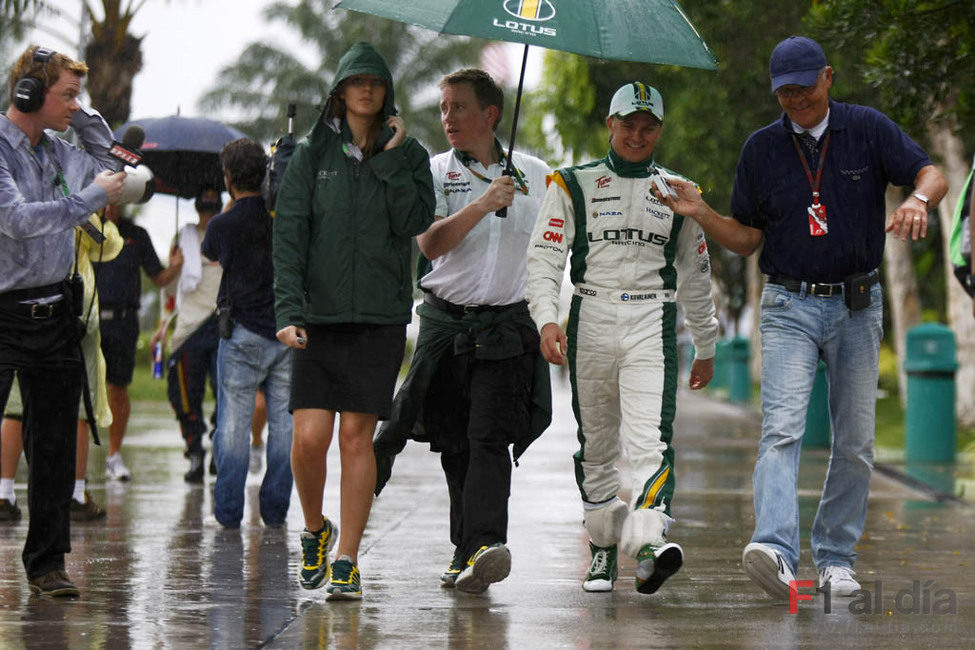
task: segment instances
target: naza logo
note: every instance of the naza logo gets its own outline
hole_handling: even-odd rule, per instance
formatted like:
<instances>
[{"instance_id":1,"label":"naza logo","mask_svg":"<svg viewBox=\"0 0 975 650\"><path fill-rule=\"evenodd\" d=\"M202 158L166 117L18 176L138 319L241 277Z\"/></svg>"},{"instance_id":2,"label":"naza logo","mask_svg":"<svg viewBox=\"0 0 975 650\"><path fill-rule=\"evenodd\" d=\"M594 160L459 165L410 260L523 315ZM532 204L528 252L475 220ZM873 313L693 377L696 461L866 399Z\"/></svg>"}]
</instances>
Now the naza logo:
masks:
<instances>
[{"instance_id":1,"label":"naza logo","mask_svg":"<svg viewBox=\"0 0 975 650\"><path fill-rule=\"evenodd\" d=\"M504 10L509 14L517 18L532 21L546 21L552 19L555 15L556 11L554 6L550 0L505 0L504 5Z\"/></svg>"}]
</instances>

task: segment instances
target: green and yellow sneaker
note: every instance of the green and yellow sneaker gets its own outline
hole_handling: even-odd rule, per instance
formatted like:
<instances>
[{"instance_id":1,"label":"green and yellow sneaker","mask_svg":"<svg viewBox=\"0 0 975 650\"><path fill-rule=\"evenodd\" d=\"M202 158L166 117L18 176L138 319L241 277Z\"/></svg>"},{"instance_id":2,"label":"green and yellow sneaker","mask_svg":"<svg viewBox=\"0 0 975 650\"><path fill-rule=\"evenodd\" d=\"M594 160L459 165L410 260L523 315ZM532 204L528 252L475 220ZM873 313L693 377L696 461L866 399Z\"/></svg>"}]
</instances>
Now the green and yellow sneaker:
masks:
<instances>
[{"instance_id":1,"label":"green and yellow sneaker","mask_svg":"<svg viewBox=\"0 0 975 650\"><path fill-rule=\"evenodd\" d=\"M351 560L350 556L343 555L333 563L331 574L326 590L328 594L325 600L358 600L362 598L359 568Z\"/></svg>"},{"instance_id":2,"label":"green and yellow sneaker","mask_svg":"<svg viewBox=\"0 0 975 650\"><path fill-rule=\"evenodd\" d=\"M477 594L485 591L491 583L499 582L509 575L511 564L511 554L504 544L496 543L489 546L485 545L480 547L467 561L466 566L456 578L455 587L460 591Z\"/></svg>"},{"instance_id":3,"label":"green and yellow sneaker","mask_svg":"<svg viewBox=\"0 0 975 650\"><path fill-rule=\"evenodd\" d=\"M613 590L614 583L618 576L618 552L617 545L606 547L598 547L590 540L589 545L592 556L592 560L582 585L584 590L588 592L608 592Z\"/></svg>"},{"instance_id":4,"label":"green and yellow sneaker","mask_svg":"<svg viewBox=\"0 0 975 650\"><path fill-rule=\"evenodd\" d=\"M308 590L320 588L329 575L329 569L328 554L336 542L338 535L338 529L328 519L323 516L323 525L320 530L312 532L305 529L300 533L301 562L298 573L298 579L300 586Z\"/></svg>"},{"instance_id":5,"label":"green and yellow sneaker","mask_svg":"<svg viewBox=\"0 0 975 650\"><path fill-rule=\"evenodd\" d=\"M674 543L667 543L658 548L648 544L642 547L637 556L638 564L636 571L636 589L639 593L648 594L654 594L664 582L681 568L683 561L683 553L681 547Z\"/></svg>"},{"instance_id":6,"label":"green and yellow sneaker","mask_svg":"<svg viewBox=\"0 0 975 650\"><path fill-rule=\"evenodd\" d=\"M459 554L459 549L456 549L448 566L441 577L441 586L445 588L454 588L457 577L465 567L465 563Z\"/></svg>"}]
</instances>

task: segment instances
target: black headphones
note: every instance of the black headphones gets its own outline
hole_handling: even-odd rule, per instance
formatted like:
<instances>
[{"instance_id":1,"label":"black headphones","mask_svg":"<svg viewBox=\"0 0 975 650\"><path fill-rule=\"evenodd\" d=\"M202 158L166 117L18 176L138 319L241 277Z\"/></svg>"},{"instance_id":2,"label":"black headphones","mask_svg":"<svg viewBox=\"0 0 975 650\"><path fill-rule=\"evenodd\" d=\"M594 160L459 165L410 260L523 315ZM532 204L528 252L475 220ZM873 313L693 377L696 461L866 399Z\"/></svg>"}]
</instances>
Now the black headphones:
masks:
<instances>
[{"instance_id":1,"label":"black headphones","mask_svg":"<svg viewBox=\"0 0 975 650\"><path fill-rule=\"evenodd\" d=\"M13 103L18 110L24 113L36 112L43 106L46 86L44 81L35 76L25 76L16 83L13 94ZM37 47L33 54L33 63L45 66L57 52L41 47Z\"/></svg>"}]
</instances>

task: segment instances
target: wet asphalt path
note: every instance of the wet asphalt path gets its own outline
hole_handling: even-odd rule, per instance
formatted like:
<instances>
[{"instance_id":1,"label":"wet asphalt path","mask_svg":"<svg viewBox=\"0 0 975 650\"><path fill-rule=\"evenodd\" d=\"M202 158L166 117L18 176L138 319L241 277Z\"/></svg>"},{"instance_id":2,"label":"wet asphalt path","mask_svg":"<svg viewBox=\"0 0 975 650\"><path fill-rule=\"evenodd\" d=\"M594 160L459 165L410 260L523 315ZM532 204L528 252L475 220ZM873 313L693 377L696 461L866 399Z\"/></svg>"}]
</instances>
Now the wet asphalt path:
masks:
<instances>
[{"instance_id":1,"label":"wet asphalt path","mask_svg":"<svg viewBox=\"0 0 975 650\"><path fill-rule=\"evenodd\" d=\"M671 539L685 548L685 566L654 596L639 595L633 588L633 560L626 559L613 594L587 594L579 586L589 558L570 458L576 444L566 385L557 379L555 422L514 469L509 530L512 575L478 597L439 588L439 575L451 556L447 523L447 497L438 460L421 445L412 443L397 461L392 482L376 502L360 555L365 599L359 603L326 603L323 591L303 591L295 582L300 511L295 494L286 531L263 528L255 505L260 475L250 476L245 524L239 531L225 531L212 519L210 486L187 486L181 478L186 466L176 425L165 405L136 405L123 453L134 477L130 484L106 484L102 476L104 449L92 448L92 496L109 510L107 520L74 526L67 570L82 591L81 599L60 601L30 595L19 558L27 521L0 526L0 648L241 648L245 647L480 648L819 647L975 647L975 507L941 502L875 473L866 534L859 547L858 577L871 595L856 601L833 599L830 614L821 595L799 604L797 613L769 600L740 570L740 556L753 528L751 476L760 422L754 413L685 391L680 394L676 431L677 483ZM803 549L799 579L815 579L807 541L825 466L824 452L805 452L799 486ZM337 517L337 458L332 458L326 496L326 514ZM23 468L16 483L20 506L27 502ZM912 605L915 580L919 606Z\"/></svg>"}]
</instances>

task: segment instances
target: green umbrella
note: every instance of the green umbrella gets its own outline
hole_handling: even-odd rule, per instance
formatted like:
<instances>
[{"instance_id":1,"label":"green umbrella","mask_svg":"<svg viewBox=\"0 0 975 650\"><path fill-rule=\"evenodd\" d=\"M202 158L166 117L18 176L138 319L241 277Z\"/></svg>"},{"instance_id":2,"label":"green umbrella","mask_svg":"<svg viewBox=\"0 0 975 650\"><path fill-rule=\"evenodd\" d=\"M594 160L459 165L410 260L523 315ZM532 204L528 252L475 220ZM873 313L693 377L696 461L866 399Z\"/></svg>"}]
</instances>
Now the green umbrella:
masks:
<instances>
[{"instance_id":1,"label":"green umbrella","mask_svg":"<svg viewBox=\"0 0 975 650\"><path fill-rule=\"evenodd\" d=\"M707 69L716 69L715 58L677 2L673 0L341 0L335 7L358 11L430 29L436 32L521 43L606 59L665 64Z\"/></svg>"},{"instance_id":2,"label":"green umbrella","mask_svg":"<svg viewBox=\"0 0 975 650\"><path fill-rule=\"evenodd\" d=\"M534 45L604 59L666 64L716 70L716 60L676 0L340 0L335 7L358 11L430 29L440 33L470 36L525 44L508 157L509 168L519 112L529 45Z\"/></svg>"}]
</instances>

